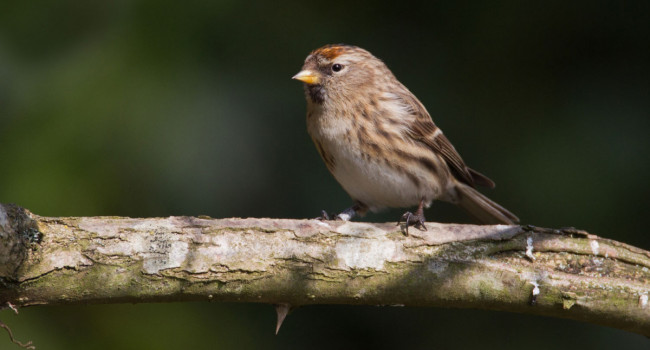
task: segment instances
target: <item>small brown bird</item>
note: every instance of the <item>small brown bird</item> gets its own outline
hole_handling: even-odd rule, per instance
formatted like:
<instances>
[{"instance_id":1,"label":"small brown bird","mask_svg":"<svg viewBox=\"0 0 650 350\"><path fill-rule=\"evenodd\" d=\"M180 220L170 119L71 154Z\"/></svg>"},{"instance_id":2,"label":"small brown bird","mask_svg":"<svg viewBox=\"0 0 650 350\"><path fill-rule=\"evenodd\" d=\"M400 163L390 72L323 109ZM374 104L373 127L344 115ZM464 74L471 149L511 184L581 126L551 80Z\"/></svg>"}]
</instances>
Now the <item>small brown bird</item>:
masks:
<instances>
[{"instance_id":1,"label":"small brown bird","mask_svg":"<svg viewBox=\"0 0 650 350\"><path fill-rule=\"evenodd\" d=\"M416 213L407 212L399 219L406 222L406 230L411 225L426 231L423 207L429 207L434 199L458 204L483 223L513 224L519 221L516 216L475 189L477 185L493 188L495 182L467 166L450 142L436 125L423 105L405 86L401 84L383 62L364 49L354 46L340 44L325 46L310 52L300 72L292 78L303 82L307 101L307 123L308 131L328 169L354 201L354 205L337 215L337 219L348 220L357 215L364 215L368 210L375 211L388 207L408 207L418 205Z\"/></svg>"}]
</instances>

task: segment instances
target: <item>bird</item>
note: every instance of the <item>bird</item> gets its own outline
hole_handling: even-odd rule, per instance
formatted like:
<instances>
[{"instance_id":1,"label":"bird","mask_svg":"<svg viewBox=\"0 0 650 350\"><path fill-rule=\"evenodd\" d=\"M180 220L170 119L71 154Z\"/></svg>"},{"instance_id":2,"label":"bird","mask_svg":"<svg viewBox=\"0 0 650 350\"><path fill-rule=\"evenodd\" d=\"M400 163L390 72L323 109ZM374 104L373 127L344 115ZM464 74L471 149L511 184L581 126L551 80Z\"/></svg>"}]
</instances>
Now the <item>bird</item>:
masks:
<instances>
[{"instance_id":1,"label":"bird","mask_svg":"<svg viewBox=\"0 0 650 350\"><path fill-rule=\"evenodd\" d=\"M398 80L384 62L363 48L345 44L329 44L312 51L305 60L301 70L291 78L303 83L307 106L307 130L328 170L353 200L353 204L333 218L345 221L387 208L408 208L418 206L415 212L406 211L399 219L398 224L404 223L407 235L409 225L426 231L424 208L428 208L434 200L446 201L460 206L482 223L512 225L519 222L518 217L477 190L478 186L494 188L496 184L486 176L468 167L454 147L436 124L420 100ZM331 219L324 210L321 218Z\"/></svg>"}]
</instances>

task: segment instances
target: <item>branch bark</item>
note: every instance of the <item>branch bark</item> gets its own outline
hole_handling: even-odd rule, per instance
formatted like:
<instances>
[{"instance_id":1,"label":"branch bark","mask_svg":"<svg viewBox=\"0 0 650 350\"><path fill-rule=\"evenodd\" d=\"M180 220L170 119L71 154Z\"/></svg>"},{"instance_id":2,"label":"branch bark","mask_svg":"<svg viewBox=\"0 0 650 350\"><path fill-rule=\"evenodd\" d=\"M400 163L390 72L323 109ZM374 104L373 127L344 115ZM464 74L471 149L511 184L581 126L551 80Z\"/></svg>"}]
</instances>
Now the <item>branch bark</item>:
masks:
<instances>
[{"instance_id":1,"label":"branch bark","mask_svg":"<svg viewBox=\"0 0 650 350\"><path fill-rule=\"evenodd\" d=\"M246 218L215 219L204 217L134 218L112 217L41 217L14 205L0 205L0 303L20 307L45 304L186 301L192 300L253 302L296 306L312 304L348 304L457 307L510 311L574 319L618 328L650 336L650 307L647 300L650 287L650 252L574 229L553 230L527 226L483 226L427 223L428 231L410 230L408 237L393 223L374 224L357 222Z\"/></svg>"}]
</instances>

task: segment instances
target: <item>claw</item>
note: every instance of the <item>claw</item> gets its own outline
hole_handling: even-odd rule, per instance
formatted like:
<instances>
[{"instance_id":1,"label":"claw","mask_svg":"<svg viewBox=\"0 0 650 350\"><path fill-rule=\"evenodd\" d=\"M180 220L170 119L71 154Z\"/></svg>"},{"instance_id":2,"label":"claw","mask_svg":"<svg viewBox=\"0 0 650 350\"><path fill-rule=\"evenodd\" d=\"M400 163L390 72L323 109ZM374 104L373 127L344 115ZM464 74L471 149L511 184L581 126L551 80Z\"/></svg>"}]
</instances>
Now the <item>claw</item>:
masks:
<instances>
[{"instance_id":1,"label":"claw","mask_svg":"<svg viewBox=\"0 0 650 350\"><path fill-rule=\"evenodd\" d=\"M427 231L425 224L424 226L425 220L424 214L423 212L424 200L422 200L419 205L417 210L415 214L408 211L401 216L397 224L398 227L404 220L405 224L405 234L408 235L408 227L412 226L423 231Z\"/></svg>"},{"instance_id":2,"label":"claw","mask_svg":"<svg viewBox=\"0 0 650 350\"><path fill-rule=\"evenodd\" d=\"M316 219L320 220L324 220L328 221L331 220L329 215L328 214L325 210L321 210L321 216L317 217Z\"/></svg>"}]
</instances>

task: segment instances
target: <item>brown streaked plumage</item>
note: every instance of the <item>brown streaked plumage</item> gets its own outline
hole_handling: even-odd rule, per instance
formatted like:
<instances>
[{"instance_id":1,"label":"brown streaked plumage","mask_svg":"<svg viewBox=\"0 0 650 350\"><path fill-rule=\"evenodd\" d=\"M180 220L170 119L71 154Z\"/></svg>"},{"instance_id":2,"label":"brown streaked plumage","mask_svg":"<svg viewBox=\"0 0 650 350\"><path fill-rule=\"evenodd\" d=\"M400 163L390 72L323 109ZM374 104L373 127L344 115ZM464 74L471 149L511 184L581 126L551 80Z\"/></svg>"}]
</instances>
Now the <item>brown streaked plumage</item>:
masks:
<instances>
[{"instance_id":1,"label":"brown streaked plumage","mask_svg":"<svg viewBox=\"0 0 650 350\"><path fill-rule=\"evenodd\" d=\"M403 85L398 81L384 63L365 50L355 46L339 44L325 46L311 52L299 73L293 78L304 82L307 102L307 123L308 131L327 167L356 204L337 216L342 219L349 219L357 214L363 215L367 209L374 211L387 207L402 207L419 206L415 214L408 212L402 217L406 224L425 229L423 207L428 207L433 200L441 200L459 204L482 222L512 224L518 222L518 217L478 192L476 186L494 187L492 180L467 166L453 146L433 121L423 104Z\"/></svg>"}]
</instances>

